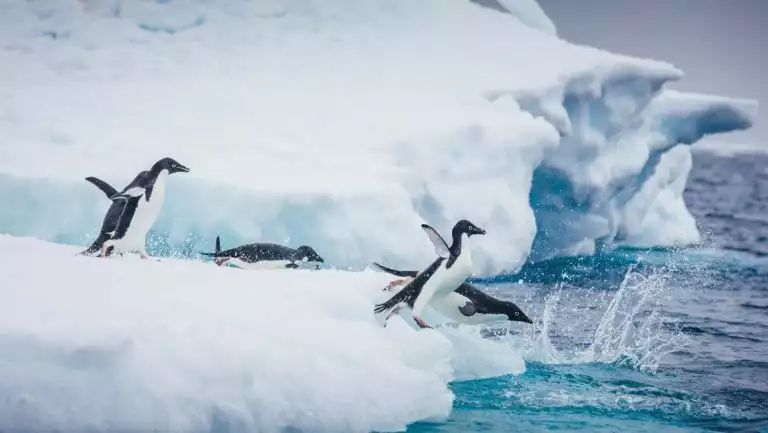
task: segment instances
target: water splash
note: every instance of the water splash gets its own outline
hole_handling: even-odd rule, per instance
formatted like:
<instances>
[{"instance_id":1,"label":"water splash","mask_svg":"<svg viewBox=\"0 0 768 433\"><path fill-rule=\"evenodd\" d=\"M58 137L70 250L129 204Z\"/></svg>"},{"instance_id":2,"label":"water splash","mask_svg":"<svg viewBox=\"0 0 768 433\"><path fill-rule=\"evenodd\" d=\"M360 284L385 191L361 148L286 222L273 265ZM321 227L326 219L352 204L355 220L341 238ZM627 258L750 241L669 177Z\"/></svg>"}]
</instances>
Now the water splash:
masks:
<instances>
[{"instance_id":1,"label":"water splash","mask_svg":"<svg viewBox=\"0 0 768 433\"><path fill-rule=\"evenodd\" d=\"M663 302L669 295L670 284L668 272L655 272L646 276L630 268L616 293L609 299L590 341L574 341L570 336L574 327L591 328L596 321L592 321L589 312L596 309L595 300L601 300L592 292L587 298L591 304L581 305L578 293L569 290L560 285L546 298L541 323L522 347L525 359L549 364L604 363L620 364L651 373L656 371L663 357L672 352L683 349L687 343L686 336L678 329L671 329L664 325ZM558 326L560 318L574 313L582 313L582 317L567 326ZM558 339L563 341L557 348L551 337L552 330L556 331ZM601 298L606 299L605 292Z\"/></svg>"},{"instance_id":2,"label":"water splash","mask_svg":"<svg viewBox=\"0 0 768 433\"><path fill-rule=\"evenodd\" d=\"M525 358L534 361L550 364L558 364L564 362L563 355L559 353L552 343L549 337L549 329L560 301L561 291L559 290L546 297L542 320L541 330L537 334L535 326L532 330L531 339L532 344L525 351Z\"/></svg>"}]
</instances>

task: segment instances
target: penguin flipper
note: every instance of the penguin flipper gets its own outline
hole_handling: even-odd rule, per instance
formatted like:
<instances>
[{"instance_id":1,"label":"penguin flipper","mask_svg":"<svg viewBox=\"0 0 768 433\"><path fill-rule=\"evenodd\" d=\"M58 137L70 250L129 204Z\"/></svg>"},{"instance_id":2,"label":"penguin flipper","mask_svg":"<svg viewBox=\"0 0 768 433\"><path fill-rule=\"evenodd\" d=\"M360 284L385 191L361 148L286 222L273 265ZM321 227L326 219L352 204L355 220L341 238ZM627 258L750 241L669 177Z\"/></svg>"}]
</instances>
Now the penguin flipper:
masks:
<instances>
[{"instance_id":1,"label":"penguin flipper","mask_svg":"<svg viewBox=\"0 0 768 433\"><path fill-rule=\"evenodd\" d=\"M102 191L108 198L117 194L118 192L117 190L106 182L102 180L95 177L86 177L85 180L91 183Z\"/></svg>"},{"instance_id":2,"label":"penguin flipper","mask_svg":"<svg viewBox=\"0 0 768 433\"><path fill-rule=\"evenodd\" d=\"M448 245L439 233L432 227L426 224L422 224L421 227L426 233L433 245L436 253L439 257L446 258L450 258L450 249Z\"/></svg>"},{"instance_id":3,"label":"penguin flipper","mask_svg":"<svg viewBox=\"0 0 768 433\"><path fill-rule=\"evenodd\" d=\"M136 211L140 197L133 197L128 200L117 222L115 230L110 238L115 239L121 239L126 233Z\"/></svg>"},{"instance_id":4,"label":"penguin flipper","mask_svg":"<svg viewBox=\"0 0 768 433\"><path fill-rule=\"evenodd\" d=\"M120 193L114 195L110 197L110 200L124 199L123 200L140 197L145 194L146 190L145 188L138 186L133 186L135 187L128 188L124 191Z\"/></svg>"},{"instance_id":5,"label":"penguin flipper","mask_svg":"<svg viewBox=\"0 0 768 433\"><path fill-rule=\"evenodd\" d=\"M471 317L479 311L473 302L469 300L468 299L464 305L458 307L458 309L463 315L467 317Z\"/></svg>"},{"instance_id":6,"label":"penguin flipper","mask_svg":"<svg viewBox=\"0 0 768 433\"><path fill-rule=\"evenodd\" d=\"M372 265L382 271L399 277L416 277L418 273L415 271L408 271L398 270L384 266L373 261Z\"/></svg>"}]
</instances>

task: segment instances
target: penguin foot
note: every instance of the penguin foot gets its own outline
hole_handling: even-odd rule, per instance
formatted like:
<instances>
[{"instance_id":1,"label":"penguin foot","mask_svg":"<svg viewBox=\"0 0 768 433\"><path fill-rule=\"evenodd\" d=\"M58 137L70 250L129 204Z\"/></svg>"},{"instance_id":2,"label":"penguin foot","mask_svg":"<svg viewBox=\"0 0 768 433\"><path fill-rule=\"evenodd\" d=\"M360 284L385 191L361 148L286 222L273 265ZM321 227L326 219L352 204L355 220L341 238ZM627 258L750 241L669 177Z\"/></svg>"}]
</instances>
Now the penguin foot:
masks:
<instances>
[{"instance_id":1,"label":"penguin foot","mask_svg":"<svg viewBox=\"0 0 768 433\"><path fill-rule=\"evenodd\" d=\"M405 284L410 281L410 278L405 278L393 280L382 290L384 291L391 291L397 286Z\"/></svg>"},{"instance_id":2,"label":"penguin foot","mask_svg":"<svg viewBox=\"0 0 768 433\"><path fill-rule=\"evenodd\" d=\"M419 326L419 328L420 326L423 330L424 328L433 329L430 325L428 325L424 320L417 316L414 316L414 319Z\"/></svg>"}]
</instances>

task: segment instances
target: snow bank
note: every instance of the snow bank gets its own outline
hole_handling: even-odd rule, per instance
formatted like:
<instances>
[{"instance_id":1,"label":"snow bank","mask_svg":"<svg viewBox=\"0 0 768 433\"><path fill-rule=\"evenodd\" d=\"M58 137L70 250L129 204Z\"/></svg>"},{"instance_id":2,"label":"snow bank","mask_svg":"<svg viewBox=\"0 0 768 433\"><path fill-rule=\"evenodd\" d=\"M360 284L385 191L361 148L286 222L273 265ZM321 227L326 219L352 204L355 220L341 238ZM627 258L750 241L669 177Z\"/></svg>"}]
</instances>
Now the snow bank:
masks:
<instances>
[{"instance_id":1,"label":"snow bank","mask_svg":"<svg viewBox=\"0 0 768 433\"><path fill-rule=\"evenodd\" d=\"M550 21L531 0L497 1L508 14L467 0L315 1L129 2L120 0L48 1L31 3L7 2L0 5L0 64L0 99L0 200L13 205L0 208L0 232L84 245L93 237L108 203L97 189L81 180L92 175L121 186L159 157L170 155L191 168L191 173L172 177L168 198L152 238L155 253L209 249L218 233L227 245L258 240L312 245L332 265L360 269L375 260L410 269L434 255L418 225L425 220L445 232L459 218L469 218L490 233L474 245L478 275L515 269L526 260L593 251L612 242L655 241L655 225L638 216L656 215L662 200L676 200L677 214L664 216L664 233L677 234L676 221L687 219L674 192L679 184L654 178L667 178L657 160L680 141L688 143L702 135L747 127L751 121L741 102L722 99L691 104L691 96L664 92L664 83L682 78L682 72L667 63L625 57L559 40ZM672 236L674 242L693 238L685 227L683 237Z\"/></svg>"},{"instance_id":2,"label":"snow bank","mask_svg":"<svg viewBox=\"0 0 768 433\"><path fill-rule=\"evenodd\" d=\"M416 332L398 319L385 328L372 315L372 305L390 295L379 290L389 277L377 272L312 271L245 271L206 263L168 259L160 263L135 259L101 259L75 256L76 249L35 240L2 236L0 240L3 279L0 295L0 430L49 431L248 431L275 432L293 428L308 431L392 431L420 419L440 419L450 413L453 396L446 384L455 377L467 379L525 371L522 358L506 345L455 332ZM466 348L483 348L475 354Z\"/></svg>"}]
</instances>

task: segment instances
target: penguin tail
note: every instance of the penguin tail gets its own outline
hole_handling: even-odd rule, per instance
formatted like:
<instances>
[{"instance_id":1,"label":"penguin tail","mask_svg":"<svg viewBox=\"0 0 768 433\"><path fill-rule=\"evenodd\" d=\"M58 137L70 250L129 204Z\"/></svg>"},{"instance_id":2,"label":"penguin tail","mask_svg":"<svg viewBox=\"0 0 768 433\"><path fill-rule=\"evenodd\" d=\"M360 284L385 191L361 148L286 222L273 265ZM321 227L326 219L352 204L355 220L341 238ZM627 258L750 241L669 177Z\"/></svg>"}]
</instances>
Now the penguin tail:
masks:
<instances>
[{"instance_id":1,"label":"penguin tail","mask_svg":"<svg viewBox=\"0 0 768 433\"><path fill-rule=\"evenodd\" d=\"M199 254L210 257L219 257L221 252L221 247L220 238L217 234L217 237L215 243L215 251L213 252L198 252Z\"/></svg>"},{"instance_id":2,"label":"penguin tail","mask_svg":"<svg viewBox=\"0 0 768 433\"><path fill-rule=\"evenodd\" d=\"M384 266L373 261L373 266L384 272L400 277L417 277L417 271L408 271L398 270Z\"/></svg>"},{"instance_id":3,"label":"penguin tail","mask_svg":"<svg viewBox=\"0 0 768 433\"><path fill-rule=\"evenodd\" d=\"M100 251L105 241L109 239L109 234L100 234L98 238L93 242L91 246L79 253L81 255L92 255L95 253Z\"/></svg>"},{"instance_id":4,"label":"penguin tail","mask_svg":"<svg viewBox=\"0 0 768 433\"><path fill-rule=\"evenodd\" d=\"M387 311L391 310L397 306L404 304L411 308L415 299L413 290L409 289L413 286L408 286L397 293L388 300L382 303L374 305L374 313L378 314Z\"/></svg>"},{"instance_id":5,"label":"penguin tail","mask_svg":"<svg viewBox=\"0 0 768 433\"><path fill-rule=\"evenodd\" d=\"M108 198L110 198L119 192L113 187L106 182L102 180L95 177L86 177L85 180L91 183L101 190Z\"/></svg>"}]
</instances>

